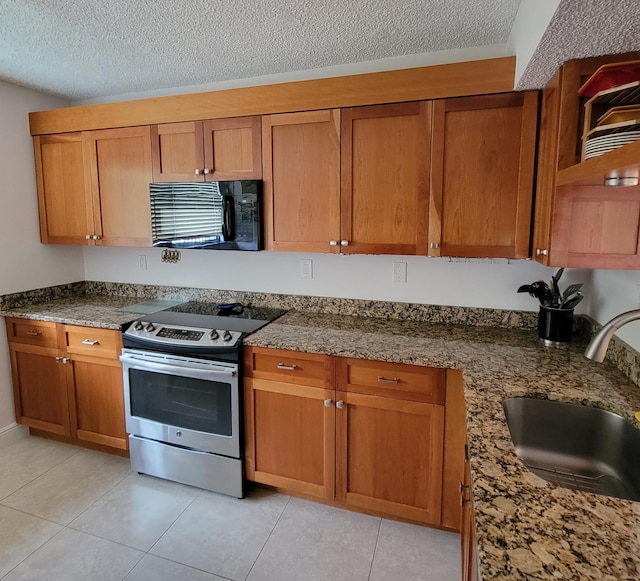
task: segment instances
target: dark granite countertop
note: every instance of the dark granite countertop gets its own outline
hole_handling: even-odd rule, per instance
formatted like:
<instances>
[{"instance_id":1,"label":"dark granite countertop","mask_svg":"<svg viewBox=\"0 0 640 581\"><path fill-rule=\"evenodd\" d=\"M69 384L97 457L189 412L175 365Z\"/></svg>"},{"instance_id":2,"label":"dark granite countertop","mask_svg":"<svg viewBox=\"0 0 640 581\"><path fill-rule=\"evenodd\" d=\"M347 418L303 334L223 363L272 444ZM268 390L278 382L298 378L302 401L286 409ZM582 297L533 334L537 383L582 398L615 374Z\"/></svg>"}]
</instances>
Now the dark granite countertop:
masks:
<instances>
[{"instance_id":1,"label":"dark granite countertop","mask_svg":"<svg viewBox=\"0 0 640 581\"><path fill-rule=\"evenodd\" d=\"M250 345L458 369L463 370L478 554L482 579L609 579L640 579L640 503L561 488L548 483L530 472L515 455L501 403L505 398L530 394L551 399L592 405L616 412L640 426L633 416L640 408L640 389L614 367L590 362L583 355L585 344L577 340L565 348L545 348L534 331L448 325L292 312L248 337L244 343Z\"/></svg>"}]
</instances>

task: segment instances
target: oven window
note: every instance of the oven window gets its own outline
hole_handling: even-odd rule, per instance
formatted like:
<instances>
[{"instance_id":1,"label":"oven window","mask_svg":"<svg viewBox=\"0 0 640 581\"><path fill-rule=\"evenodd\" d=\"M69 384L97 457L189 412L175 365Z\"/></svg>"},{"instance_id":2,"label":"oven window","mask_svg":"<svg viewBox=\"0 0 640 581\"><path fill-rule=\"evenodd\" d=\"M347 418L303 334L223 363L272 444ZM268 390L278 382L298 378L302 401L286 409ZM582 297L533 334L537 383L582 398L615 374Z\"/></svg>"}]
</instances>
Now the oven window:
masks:
<instances>
[{"instance_id":1,"label":"oven window","mask_svg":"<svg viewBox=\"0 0 640 581\"><path fill-rule=\"evenodd\" d=\"M231 384L170 375L134 369L129 369L131 415L181 428L226 436L232 436Z\"/></svg>"}]
</instances>

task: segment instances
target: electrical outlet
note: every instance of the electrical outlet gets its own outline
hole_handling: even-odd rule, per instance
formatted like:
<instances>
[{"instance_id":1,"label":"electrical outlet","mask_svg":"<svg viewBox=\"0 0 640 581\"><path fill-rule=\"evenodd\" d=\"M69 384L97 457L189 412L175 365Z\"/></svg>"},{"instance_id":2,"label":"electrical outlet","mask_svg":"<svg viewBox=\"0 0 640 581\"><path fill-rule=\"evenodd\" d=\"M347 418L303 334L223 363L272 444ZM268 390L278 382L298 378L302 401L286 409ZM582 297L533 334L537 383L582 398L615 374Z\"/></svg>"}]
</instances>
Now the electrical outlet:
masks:
<instances>
[{"instance_id":1,"label":"electrical outlet","mask_svg":"<svg viewBox=\"0 0 640 581\"><path fill-rule=\"evenodd\" d=\"M161 260L162 262L175 263L181 260L181 254L179 250L169 249L164 249L162 252Z\"/></svg>"},{"instance_id":2,"label":"electrical outlet","mask_svg":"<svg viewBox=\"0 0 640 581\"><path fill-rule=\"evenodd\" d=\"M312 259L300 259L299 262L300 274L300 278L305 279L313 279L313 264Z\"/></svg>"},{"instance_id":3,"label":"electrical outlet","mask_svg":"<svg viewBox=\"0 0 640 581\"><path fill-rule=\"evenodd\" d=\"M146 255L138 255L138 264L139 270L147 270L147 260Z\"/></svg>"},{"instance_id":4,"label":"electrical outlet","mask_svg":"<svg viewBox=\"0 0 640 581\"><path fill-rule=\"evenodd\" d=\"M393 262L393 277L392 279L394 283L407 283L407 262Z\"/></svg>"}]
</instances>

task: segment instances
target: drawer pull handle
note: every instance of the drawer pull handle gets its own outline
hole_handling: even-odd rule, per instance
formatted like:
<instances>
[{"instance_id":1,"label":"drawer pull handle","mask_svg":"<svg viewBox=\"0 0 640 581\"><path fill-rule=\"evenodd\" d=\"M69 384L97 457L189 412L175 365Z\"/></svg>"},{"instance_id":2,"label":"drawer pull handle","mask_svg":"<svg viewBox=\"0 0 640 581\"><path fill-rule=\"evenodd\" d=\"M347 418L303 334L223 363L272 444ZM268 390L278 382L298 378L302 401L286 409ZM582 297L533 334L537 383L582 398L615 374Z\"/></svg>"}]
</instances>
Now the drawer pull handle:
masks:
<instances>
[{"instance_id":1,"label":"drawer pull handle","mask_svg":"<svg viewBox=\"0 0 640 581\"><path fill-rule=\"evenodd\" d=\"M96 340L84 339L82 342L83 345L97 345L99 344L99 340Z\"/></svg>"},{"instance_id":2,"label":"drawer pull handle","mask_svg":"<svg viewBox=\"0 0 640 581\"><path fill-rule=\"evenodd\" d=\"M277 369L282 370L290 371L294 371L299 367L296 365L286 365L282 363L278 363L277 368Z\"/></svg>"},{"instance_id":3,"label":"drawer pull handle","mask_svg":"<svg viewBox=\"0 0 640 581\"><path fill-rule=\"evenodd\" d=\"M383 376L378 376L378 382L383 383L392 383L396 384L400 382L400 378L386 378Z\"/></svg>"},{"instance_id":4,"label":"drawer pull handle","mask_svg":"<svg viewBox=\"0 0 640 581\"><path fill-rule=\"evenodd\" d=\"M32 336L38 336L42 334L42 332L38 330L30 329L26 331L26 334Z\"/></svg>"}]
</instances>

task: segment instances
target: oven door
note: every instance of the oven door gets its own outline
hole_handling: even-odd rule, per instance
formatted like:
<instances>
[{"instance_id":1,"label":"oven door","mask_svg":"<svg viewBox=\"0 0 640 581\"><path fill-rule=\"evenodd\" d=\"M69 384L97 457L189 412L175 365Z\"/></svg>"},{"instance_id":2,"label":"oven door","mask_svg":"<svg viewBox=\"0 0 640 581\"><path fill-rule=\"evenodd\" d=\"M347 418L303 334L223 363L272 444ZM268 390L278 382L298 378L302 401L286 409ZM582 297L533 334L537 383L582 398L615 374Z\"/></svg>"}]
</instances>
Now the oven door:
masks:
<instances>
[{"instance_id":1,"label":"oven door","mask_svg":"<svg viewBox=\"0 0 640 581\"><path fill-rule=\"evenodd\" d=\"M240 458L240 423L238 366L234 364L132 349L123 349L120 357L123 367L126 427L127 432L141 437L201 451L214 453L236 458Z\"/></svg>"}]
</instances>

